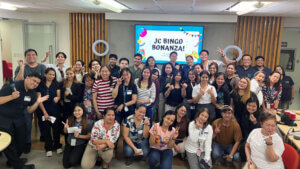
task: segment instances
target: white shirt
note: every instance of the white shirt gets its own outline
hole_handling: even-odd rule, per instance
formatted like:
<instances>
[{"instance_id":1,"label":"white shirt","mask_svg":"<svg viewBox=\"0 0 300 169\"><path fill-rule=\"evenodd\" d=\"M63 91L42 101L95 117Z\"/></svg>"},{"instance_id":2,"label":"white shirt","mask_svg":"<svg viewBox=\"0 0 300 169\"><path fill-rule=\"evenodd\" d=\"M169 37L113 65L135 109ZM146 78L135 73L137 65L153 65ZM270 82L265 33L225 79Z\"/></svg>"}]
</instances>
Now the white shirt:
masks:
<instances>
[{"instance_id":1,"label":"white shirt","mask_svg":"<svg viewBox=\"0 0 300 169\"><path fill-rule=\"evenodd\" d=\"M262 89L259 85L257 81L253 78L251 81L250 88L250 90L256 94L259 102L260 107L261 106L263 101L263 96Z\"/></svg>"},{"instance_id":2,"label":"white shirt","mask_svg":"<svg viewBox=\"0 0 300 169\"><path fill-rule=\"evenodd\" d=\"M284 145L282 140L280 136L276 133L272 135L273 147L273 148L275 152L279 157L279 159L275 162L269 162L266 156L266 146L267 146L264 139L267 138L261 134L261 128L258 128L251 131L246 142L250 144L251 156L252 161L254 162L258 169L284 169L284 167L283 162L281 157L284 151Z\"/></svg>"},{"instance_id":3,"label":"white shirt","mask_svg":"<svg viewBox=\"0 0 300 169\"><path fill-rule=\"evenodd\" d=\"M204 93L204 96L203 94L198 102L198 104L210 104L211 102L211 96L208 92L208 91L211 87L214 94L214 97L217 97L217 93L215 87L209 84L208 85ZM197 84L197 85L193 87L192 97L195 98L193 97L197 97L197 96L200 92L201 88L200 84Z\"/></svg>"},{"instance_id":4,"label":"white shirt","mask_svg":"<svg viewBox=\"0 0 300 169\"><path fill-rule=\"evenodd\" d=\"M204 159L208 161L210 160L211 156L211 149L213 130L210 124L202 131L202 129L197 129L195 123L195 121L193 121L189 123L189 127L188 129L189 135L186 141L185 146L185 150L190 153L197 153L197 149L200 148L203 154L204 151L205 153Z\"/></svg>"}]
</instances>

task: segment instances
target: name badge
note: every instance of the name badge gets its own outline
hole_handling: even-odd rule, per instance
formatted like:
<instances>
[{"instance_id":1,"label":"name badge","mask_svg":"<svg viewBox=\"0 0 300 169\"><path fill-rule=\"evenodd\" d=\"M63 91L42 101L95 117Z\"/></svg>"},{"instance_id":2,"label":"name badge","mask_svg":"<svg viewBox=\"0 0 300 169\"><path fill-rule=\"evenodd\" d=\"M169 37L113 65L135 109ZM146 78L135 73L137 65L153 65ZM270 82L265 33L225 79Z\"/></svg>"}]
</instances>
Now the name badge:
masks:
<instances>
[{"instance_id":1,"label":"name badge","mask_svg":"<svg viewBox=\"0 0 300 169\"><path fill-rule=\"evenodd\" d=\"M142 134L143 132L143 130L139 130L138 133L138 134Z\"/></svg>"},{"instance_id":2,"label":"name badge","mask_svg":"<svg viewBox=\"0 0 300 169\"><path fill-rule=\"evenodd\" d=\"M132 90L128 90L127 93L127 95L131 95L132 94Z\"/></svg>"},{"instance_id":3,"label":"name badge","mask_svg":"<svg viewBox=\"0 0 300 169\"><path fill-rule=\"evenodd\" d=\"M127 106L125 106L124 109L125 112L128 112L129 110Z\"/></svg>"},{"instance_id":4,"label":"name badge","mask_svg":"<svg viewBox=\"0 0 300 169\"><path fill-rule=\"evenodd\" d=\"M190 109L193 110L195 109L195 106L191 106Z\"/></svg>"},{"instance_id":5,"label":"name badge","mask_svg":"<svg viewBox=\"0 0 300 169\"><path fill-rule=\"evenodd\" d=\"M267 103L266 105L268 110L269 109L271 108L270 103Z\"/></svg>"},{"instance_id":6,"label":"name badge","mask_svg":"<svg viewBox=\"0 0 300 169\"><path fill-rule=\"evenodd\" d=\"M75 146L76 144L76 139L72 138L71 141L71 146Z\"/></svg>"},{"instance_id":7,"label":"name badge","mask_svg":"<svg viewBox=\"0 0 300 169\"><path fill-rule=\"evenodd\" d=\"M29 96L25 96L24 99L24 101L29 102L31 101L31 97Z\"/></svg>"}]
</instances>

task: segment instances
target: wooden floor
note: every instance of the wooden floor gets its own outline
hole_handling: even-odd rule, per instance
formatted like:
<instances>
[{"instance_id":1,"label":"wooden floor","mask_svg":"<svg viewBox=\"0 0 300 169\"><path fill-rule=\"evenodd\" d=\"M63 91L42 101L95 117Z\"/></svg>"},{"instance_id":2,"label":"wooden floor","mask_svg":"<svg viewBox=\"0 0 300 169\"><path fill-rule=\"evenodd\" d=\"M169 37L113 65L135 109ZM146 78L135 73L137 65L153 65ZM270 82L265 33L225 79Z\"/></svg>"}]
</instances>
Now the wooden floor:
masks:
<instances>
[{"instance_id":1,"label":"wooden floor","mask_svg":"<svg viewBox=\"0 0 300 169\"><path fill-rule=\"evenodd\" d=\"M35 150L44 150L44 142L41 142L40 139L40 134L39 129L36 123L34 122L33 121L32 132L32 137L31 135L32 141L32 149ZM126 159L125 158L123 154L123 139L124 138L120 137L118 144L117 152L115 158L122 160ZM173 164L176 165L180 166L184 166L184 168L189 168L188 165L187 161L183 161L178 158L174 157ZM213 166L212 169L231 169L233 168L222 166ZM62 143L64 148L64 137L65 136L61 135L60 139L61 141L61 145Z\"/></svg>"}]
</instances>

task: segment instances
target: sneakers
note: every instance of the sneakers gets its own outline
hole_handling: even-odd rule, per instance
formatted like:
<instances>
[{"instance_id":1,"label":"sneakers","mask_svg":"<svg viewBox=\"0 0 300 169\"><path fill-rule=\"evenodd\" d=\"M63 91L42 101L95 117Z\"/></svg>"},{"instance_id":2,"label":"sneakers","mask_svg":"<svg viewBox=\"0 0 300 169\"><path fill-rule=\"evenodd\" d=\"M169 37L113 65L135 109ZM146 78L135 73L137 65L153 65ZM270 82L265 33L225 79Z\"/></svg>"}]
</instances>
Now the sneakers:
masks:
<instances>
[{"instance_id":1,"label":"sneakers","mask_svg":"<svg viewBox=\"0 0 300 169\"><path fill-rule=\"evenodd\" d=\"M127 158L125 162L126 167L132 166L130 165L133 163L133 159L131 158Z\"/></svg>"},{"instance_id":2,"label":"sneakers","mask_svg":"<svg viewBox=\"0 0 300 169\"><path fill-rule=\"evenodd\" d=\"M58 148L57 150L57 154L61 154L63 152L62 148Z\"/></svg>"},{"instance_id":3,"label":"sneakers","mask_svg":"<svg viewBox=\"0 0 300 169\"><path fill-rule=\"evenodd\" d=\"M47 157L52 157L53 153L52 155L52 151L47 151L46 154Z\"/></svg>"},{"instance_id":4,"label":"sneakers","mask_svg":"<svg viewBox=\"0 0 300 169\"><path fill-rule=\"evenodd\" d=\"M35 165L33 164L27 164L29 165L24 165L23 169L35 169Z\"/></svg>"},{"instance_id":5,"label":"sneakers","mask_svg":"<svg viewBox=\"0 0 300 169\"><path fill-rule=\"evenodd\" d=\"M20 161L21 159L23 163L26 164L28 160L26 159L28 158L20 158ZM8 167L12 167L12 164L8 161L7 160L6 164Z\"/></svg>"}]
</instances>

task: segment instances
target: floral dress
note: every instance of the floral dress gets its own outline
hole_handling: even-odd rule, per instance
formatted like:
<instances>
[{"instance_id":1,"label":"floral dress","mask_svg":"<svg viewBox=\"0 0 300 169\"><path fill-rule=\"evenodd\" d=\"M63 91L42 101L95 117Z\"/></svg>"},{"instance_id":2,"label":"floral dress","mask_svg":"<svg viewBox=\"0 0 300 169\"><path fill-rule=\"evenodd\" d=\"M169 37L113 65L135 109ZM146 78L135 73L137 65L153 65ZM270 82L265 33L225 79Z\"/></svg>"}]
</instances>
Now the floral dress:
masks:
<instances>
[{"instance_id":1,"label":"floral dress","mask_svg":"<svg viewBox=\"0 0 300 169\"><path fill-rule=\"evenodd\" d=\"M277 100L279 101L281 97L282 89L282 87L280 83L280 88L281 89L277 90L273 87L273 89L270 89L270 87L265 85L265 87L264 85L262 89L263 95L263 100L266 106L269 104L271 106L268 108L276 108L274 107L275 105L275 101Z\"/></svg>"}]
</instances>

